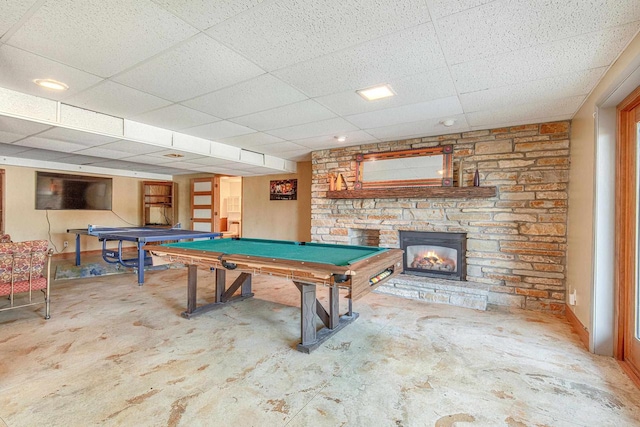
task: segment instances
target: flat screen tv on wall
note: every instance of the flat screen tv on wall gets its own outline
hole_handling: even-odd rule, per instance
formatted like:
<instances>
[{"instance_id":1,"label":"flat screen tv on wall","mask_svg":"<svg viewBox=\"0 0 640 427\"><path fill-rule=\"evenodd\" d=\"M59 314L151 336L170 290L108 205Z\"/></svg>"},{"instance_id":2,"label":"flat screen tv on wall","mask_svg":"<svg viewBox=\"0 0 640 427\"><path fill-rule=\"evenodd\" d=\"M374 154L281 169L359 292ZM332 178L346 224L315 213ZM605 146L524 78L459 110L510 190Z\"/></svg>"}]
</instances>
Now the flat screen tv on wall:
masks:
<instances>
[{"instance_id":1,"label":"flat screen tv on wall","mask_svg":"<svg viewBox=\"0 0 640 427\"><path fill-rule=\"evenodd\" d=\"M36 210L112 210L112 178L42 172L38 171L36 175Z\"/></svg>"}]
</instances>

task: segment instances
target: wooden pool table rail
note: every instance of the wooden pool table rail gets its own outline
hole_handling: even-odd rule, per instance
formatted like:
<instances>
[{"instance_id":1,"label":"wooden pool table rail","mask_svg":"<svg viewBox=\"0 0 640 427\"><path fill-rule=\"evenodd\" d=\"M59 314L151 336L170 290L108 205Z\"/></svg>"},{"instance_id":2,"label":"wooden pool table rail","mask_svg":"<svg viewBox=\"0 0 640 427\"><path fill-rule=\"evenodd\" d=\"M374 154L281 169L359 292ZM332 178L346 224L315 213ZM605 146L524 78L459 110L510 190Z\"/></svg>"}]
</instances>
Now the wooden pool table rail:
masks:
<instances>
[{"instance_id":1,"label":"wooden pool table rail","mask_svg":"<svg viewBox=\"0 0 640 427\"><path fill-rule=\"evenodd\" d=\"M151 246L146 249L170 261L188 263L187 309L181 316L188 318L223 306L229 303L252 297L251 278L253 274L267 274L286 278L293 281L300 293L300 331L301 341L296 348L302 352L309 353L340 330L357 319L359 315L352 310L352 301L364 295L402 271L402 250L392 249L379 253L348 266L338 266L327 264L242 255L162 246ZM199 266L215 272L215 301L197 308L197 271ZM339 314L339 288L348 288L348 312ZM328 308L317 299L317 285L321 285L329 289ZM226 270L237 270L242 273L227 289L226 282ZM370 279L386 271L385 277L373 283ZM325 325L318 330L316 324L317 318Z\"/></svg>"},{"instance_id":2,"label":"wooden pool table rail","mask_svg":"<svg viewBox=\"0 0 640 427\"><path fill-rule=\"evenodd\" d=\"M235 269L255 274L263 274L283 277L294 281L326 286L336 286L350 289L350 298L357 299L365 295L390 278L402 272L402 249L391 249L376 254L348 266L338 266L330 264L280 259L276 257L271 258L238 254L230 254L219 252L160 246L150 246L145 248L157 256L168 259L172 262L181 262L187 264L193 264L206 268L214 268ZM393 268L393 274L384 280L372 285L369 282L370 278L386 268ZM348 276L347 280L343 282L335 280L341 276Z\"/></svg>"}]
</instances>

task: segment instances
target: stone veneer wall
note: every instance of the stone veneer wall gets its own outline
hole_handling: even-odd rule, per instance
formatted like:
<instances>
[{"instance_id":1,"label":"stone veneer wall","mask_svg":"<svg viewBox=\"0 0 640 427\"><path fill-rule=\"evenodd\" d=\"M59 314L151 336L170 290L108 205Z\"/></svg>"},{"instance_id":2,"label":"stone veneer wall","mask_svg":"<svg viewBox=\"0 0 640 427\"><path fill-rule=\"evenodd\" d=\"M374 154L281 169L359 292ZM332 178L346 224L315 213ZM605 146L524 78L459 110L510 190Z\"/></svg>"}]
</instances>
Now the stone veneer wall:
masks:
<instances>
[{"instance_id":1,"label":"stone veneer wall","mask_svg":"<svg viewBox=\"0 0 640 427\"><path fill-rule=\"evenodd\" d=\"M567 196L569 173L569 142L570 122L553 122L380 143L317 151L312 153L312 240L317 241L349 244L349 229L380 230L380 247L399 247L398 230L467 232L467 280L488 284L490 292L489 303L560 313L564 311L567 237ZM342 173L352 190L353 186L356 153L382 152L443 145L454 144L454 168L462 161L465 187L472 185L474 170L479 168L482 186L497 186L498 196L488 199L327 199L328 173Z\"/></svg>"}]
</instances>

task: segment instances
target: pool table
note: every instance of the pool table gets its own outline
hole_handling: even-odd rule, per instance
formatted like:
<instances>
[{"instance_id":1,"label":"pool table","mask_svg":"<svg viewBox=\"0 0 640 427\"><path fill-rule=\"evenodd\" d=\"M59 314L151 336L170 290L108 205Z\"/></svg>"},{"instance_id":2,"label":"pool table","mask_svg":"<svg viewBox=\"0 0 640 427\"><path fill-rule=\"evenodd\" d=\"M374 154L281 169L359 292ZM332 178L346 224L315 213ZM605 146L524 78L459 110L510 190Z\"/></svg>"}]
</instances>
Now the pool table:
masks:
<instances>
[{"instance_id":1,"label":"pool table","mask_svg":"<svg viewBox=\"0 0 640 427\"><path fill-rule=\"evenodd\" d=\"M402 250L372 247L244 238L223 239L182 242L144 247L155 255L174 262L182 262L188 265L188 284L187 309L181 316L188 318L231 302L252 297L251 275L262 274L284 277L294 282L301 295L301 340L296 349L308 353L312 351L334 334L356 319L359 315L352 310L352 301L363 296L392 277L402 272ZM197 266L215 271L215 302L196 308L197 282ZM347 289L348 310L344 315L339 314L339 289ZM318 286L329 290L328 309L318 300L316 290ZM226 270L236 270L242 273L227 289ZM325 326L318 330L316 326L316 316Z\"/></svg>"}]
</instances>

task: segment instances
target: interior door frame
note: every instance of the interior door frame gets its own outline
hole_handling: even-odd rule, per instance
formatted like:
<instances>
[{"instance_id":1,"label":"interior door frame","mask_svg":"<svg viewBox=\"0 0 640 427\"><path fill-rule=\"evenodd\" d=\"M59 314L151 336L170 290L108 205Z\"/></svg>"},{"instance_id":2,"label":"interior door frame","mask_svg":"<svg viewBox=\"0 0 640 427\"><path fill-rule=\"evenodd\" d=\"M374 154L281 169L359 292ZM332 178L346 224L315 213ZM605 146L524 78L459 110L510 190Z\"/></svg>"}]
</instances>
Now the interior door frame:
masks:
<instances>
[{"instance_id":1,"label":"interior door frame","mask_svg":"<svg viewBox=\"0 0 640 427\"><path fill-rule=\"evenodd\" d=\"M640 105L640 85L617 106L616 171L616 222L615 245L617 253L615 273L615 286L617 294L616 303L616 339L614 349L614 355L628 375L638 384L640 384L640 368L625 360L625 346L629 331L627 319L630 314L628 309L632 292L630 288L636 283L636 227L637 209L636 190L637 146L634 142L635 137L629 134L632 130L630 124L636 122L633 110Z\"/></svg>"},{"instance_id":2,"label":"interior door frame","mask_svg":"<svg viewBox=\"0 0 640 427\"><path fill-rule=\"evenodd\" d=\"M200 178L192 178L190 181L190 206L192 229L194 228L193 225L196 222L210 222L211 232L220 232L220 177L216 175L215 176ZM194 205L193 201L195 195L209 195L210 193L212 203L209 207L211 210L211 217L209 221L205 221L202 219L196 219L194 215L194 209L201 209L206 207L209 205ZM211 182L211 192L196 192L193 185L197 182Z\"/></svg>"}]
</instances>

